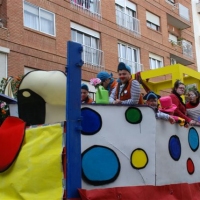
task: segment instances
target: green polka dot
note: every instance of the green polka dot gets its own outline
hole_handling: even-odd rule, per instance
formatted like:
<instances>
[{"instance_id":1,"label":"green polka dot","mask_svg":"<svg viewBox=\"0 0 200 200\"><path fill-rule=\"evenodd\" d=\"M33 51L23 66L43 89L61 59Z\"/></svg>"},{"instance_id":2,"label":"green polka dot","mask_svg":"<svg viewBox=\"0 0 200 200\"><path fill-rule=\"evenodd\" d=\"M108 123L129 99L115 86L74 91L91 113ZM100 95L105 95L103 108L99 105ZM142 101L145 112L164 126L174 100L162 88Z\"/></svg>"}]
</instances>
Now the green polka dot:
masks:
<instances>
[{"instance_id":1,"label":"green polka dot","mask_svg":"<svg viewBox=\"0 0 200 200\"><path fill-rule=\"evenodd\" d=\"M141 122L142 120L142 114L140 110L138 108L134 107L131 107L127 109L125 113L126 120L130 123L133 124L137 124Z\"/></svg>"}]
</instances>

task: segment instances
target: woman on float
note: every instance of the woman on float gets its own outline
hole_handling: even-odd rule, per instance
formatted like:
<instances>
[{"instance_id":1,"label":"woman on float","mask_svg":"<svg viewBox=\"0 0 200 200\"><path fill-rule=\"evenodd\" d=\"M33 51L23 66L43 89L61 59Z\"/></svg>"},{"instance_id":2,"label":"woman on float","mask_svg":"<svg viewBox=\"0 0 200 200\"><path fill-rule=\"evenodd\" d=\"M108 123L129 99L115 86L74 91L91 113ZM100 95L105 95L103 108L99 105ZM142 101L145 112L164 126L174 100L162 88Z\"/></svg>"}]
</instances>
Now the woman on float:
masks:
<instances>
[{"instance_id":1,"label":"woman on float","mask_svg":"<svg viewBox=\"0 0 200 200\"><path fill-rule=\"evenodd\" d=\"M189 100L186 104L186 109L194 108L198 106L199 105L200 95L198 91L194 89L190 89L192 90L189 90L188 95L188 100Z\"/></svg>"},{"instance_id":2,"label":"woman on float","mask_svg":"<svg viewBox=\"0 0 200 200\"><path fill-rule=\"evenodd\" d=\"M186 108L188 117L189 117L194 120L197 121L196 124L196 125L200 125L200 105L199 103L200 99L200 95L198 91L194 89L191 89L188 93L188 100L189 100L187 104L186 102Z\"/></svg>"},{"instance_id":3,"label":"woman on float","mask_svg":"<svg viewBox=\"0 0 200 200\"><path fill-rule=\"evenodd\" d=\"M184 119L185 119L185 121L191 125L191 126L196 124L196 121L192 119L186 115L186 106L181 97L181 95L183 95L185 91L185 86L181 81L177 80L174 84L174 86L170 95L169 96L171 97L172 101L172 103L176 105L177 107L174 111L174 115L178 116Z\"/></svg>"}]
</instances>

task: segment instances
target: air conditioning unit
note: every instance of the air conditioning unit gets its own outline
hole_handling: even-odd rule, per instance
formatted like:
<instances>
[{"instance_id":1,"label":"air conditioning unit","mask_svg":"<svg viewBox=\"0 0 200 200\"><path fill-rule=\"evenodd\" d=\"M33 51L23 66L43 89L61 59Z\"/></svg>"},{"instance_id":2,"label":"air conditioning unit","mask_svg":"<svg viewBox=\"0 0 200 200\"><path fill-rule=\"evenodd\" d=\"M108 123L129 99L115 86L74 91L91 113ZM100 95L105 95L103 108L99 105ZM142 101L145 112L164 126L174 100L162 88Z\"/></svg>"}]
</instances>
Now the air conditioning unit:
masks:
<instances>
[{"instance_id":1,"label":"air conditioning unit","mask_svg":"<svg viewBox=\"0 0 200 200\"><path fill-rule=\"evenodd\" d=\"M170 58L170 61L171 65L177 64L176 63L176 59L172 58Z\"/></svg>"}]
</instances>

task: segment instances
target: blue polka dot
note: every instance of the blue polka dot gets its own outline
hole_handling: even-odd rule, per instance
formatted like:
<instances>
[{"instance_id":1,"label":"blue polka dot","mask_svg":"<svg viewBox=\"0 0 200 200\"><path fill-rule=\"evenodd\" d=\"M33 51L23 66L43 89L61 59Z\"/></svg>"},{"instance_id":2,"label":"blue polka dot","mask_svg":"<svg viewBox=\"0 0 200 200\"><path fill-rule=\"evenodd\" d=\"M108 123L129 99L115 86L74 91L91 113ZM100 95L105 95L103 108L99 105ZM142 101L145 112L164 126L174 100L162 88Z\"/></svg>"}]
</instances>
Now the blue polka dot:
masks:
<instances>
[{"instance_id":1,"label":"blue polka dot","mask_svg":"<svg viewBox=\"0 0 200 200\"><path fill-rule=\"evenodd\" d=\"M82 130L82 134L87 135L92 135L96 133L101 129L102 125L102 120L100 115L96 111L89 108L82 108L81 111L81 115L83 118L82 123L81 121Z\"/></svg>"},{"instance_id":2,"label":"blue polka dot","mask_svg":"<svg viewBox=\"0 0 200 200\"><path fill-rule=\"evenodd\" d=\"M179 139L178 136L174 135L175 136L171 136L169 140L169 152L173 160L174 159L176 161L178 161L181 155L181 144Z\"/></svg>"},{"instance_id":3,"label":"blue polka dot","mask_svg":"<svg viewBox=\"0 0 200 200\"><path fill-rule=\"evenodd\" d=\"M194 129L193 127L189 129L188 137L188 141L189 145L192 150L192 151L196 151L198 149L199 145L199 137L198 133L195 128Z\"/></svg>"},{"instance_id":4,"label":"blue polka dot","mask_svg":"<svg viewBox=\"0 0 200 200\"><path fill-rule=\"evenodd\" d=\"M117 156L114 151L106 147L102 146L94 145L82 153L82 171L83 179L87 182L93 185L101 185L109 183L115 181L119 174L120 170L120 165L119 160Z\"/></svg>"}]
</instances>

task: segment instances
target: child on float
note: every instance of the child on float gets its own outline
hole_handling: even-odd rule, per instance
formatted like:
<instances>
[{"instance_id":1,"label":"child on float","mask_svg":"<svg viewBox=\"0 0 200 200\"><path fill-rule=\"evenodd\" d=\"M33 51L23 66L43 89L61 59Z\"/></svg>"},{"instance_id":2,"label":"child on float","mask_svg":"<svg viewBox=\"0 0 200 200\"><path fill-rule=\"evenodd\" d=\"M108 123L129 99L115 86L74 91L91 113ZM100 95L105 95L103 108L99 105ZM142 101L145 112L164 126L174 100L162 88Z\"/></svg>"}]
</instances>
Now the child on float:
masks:
<instances>
[{"instance_id":1,"label":"child on float","mask_svg":"<svg viewBox=\"0 0 200 200\"><path fill-rule=\"evenodd\" d=\"M164 113L159 110L158 109L158 100L161 96L158 95L151 91L152 92L150 92L145 95L144 95L143 99L146 100L146 105L151 106L154 110L156 113L156 118L158 119L162 119L168 121L172 124L176 123L175 122L175 119L171 116L168 114Z\"/></svg>"},{"instance_id":2,"label":"child on float","mask_svg":"<svg viewBox=\"0 0 200 200\"><path fill-rule=\"evenodd\" d=\"M109 94L110 95L112 91L115 87L117 87L118 82L116 80L115 81L111 72L109 75L109 73L105 71L102 71L97 74L97 79L98 77L101 81L101 85L107 90L108 90Z\"/></svg>"},{"instance_id":3,"label":"child on float","mask_svg":"<svg viewBox=\"0 0 200 200\"><path fill-rule=\"evenodd\" d=\"M89 95L89 88L86 84L82 83L81 86L81 103L91 104L93 101L93 100Z\"/></svg>"},{"instance_id":4,"label":"child on float","mask_svg":"<svg viewBox=\"0 0 200 200\"><path fill-rule=\"evenodd\" d=\"M168 114L172 117L173 117L176 122L179 123L180 126L185 126L186 128L190 125L185 121L186 120L182 118L177 116L174 116L174 112L177 108L177 106L176 105L172 103L172 100L170 96L164 96L166 97L162 97L158 100L160 101L160 106L159 110L164 113Z\"/></svg>"}]
</instances>

